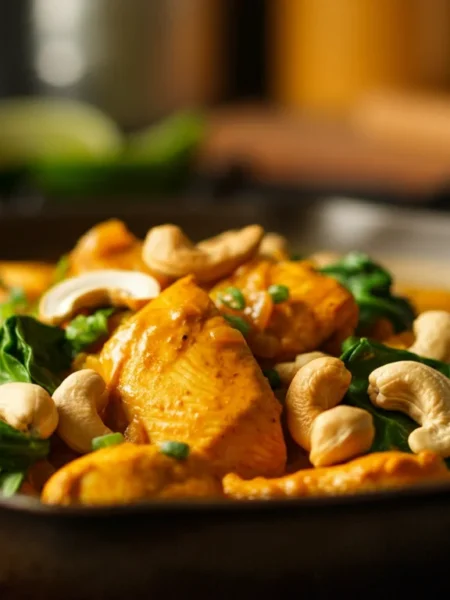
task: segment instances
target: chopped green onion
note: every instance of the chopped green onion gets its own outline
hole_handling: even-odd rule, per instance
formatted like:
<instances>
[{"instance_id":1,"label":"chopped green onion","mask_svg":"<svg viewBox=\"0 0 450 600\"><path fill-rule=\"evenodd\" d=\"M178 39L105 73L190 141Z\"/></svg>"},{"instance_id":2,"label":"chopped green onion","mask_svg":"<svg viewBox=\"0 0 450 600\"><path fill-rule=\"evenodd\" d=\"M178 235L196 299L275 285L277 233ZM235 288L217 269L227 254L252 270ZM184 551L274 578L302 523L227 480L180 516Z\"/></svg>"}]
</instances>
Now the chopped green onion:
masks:
<instances>
[{"instance_id":1,"label":"chopped green onion","mask_svg":"<svg viewBox=\"0 0 450 600\"><path fill-rule=\"evenodd\" d=\"M272 285L268 288L268 292L271 297L274 304L278 304L287 301L289 298L289 288L284 285Z\"/></svg>"},{"instance_id":2,"label":"chopped green onion","mask_svg":"<svg viewBox=\"0 0 450 600\"><path fill-rule=\"evenodd\" d=\"M243 293L238 288L234 287L228 287L223 293L219 294L219 298L220 302L234 310L242 310L246 307L246 302Z\"/></svg>"},{"instance_id":3,"label":"chopped green onion","mask_svg":"<svg viewBox=\"0 0 450 600\"><path fill-rule=\"evenodd\" d=\"M160 446L160 451L167 456L174 458L178 460L184 460L188 458L190 452L190 448L188 444L182 442L172 441L165 441Z\"/></svg>"},{"instance_id":4,"label":"chopped green onion","mask_svg":"<svg viewBox=\"0 0 450 600\"><path fill-rule=\"evenodd\" d=\"M238 330L245 336L250 330L250 324L246 320L241 317L234 315L223 315L229 324L234 328Z\"/></svg>"},{"instance_id":5,"label":"chopped green onion","mask_svg":"<svg viewBox=\"0 0 450 600\"><path fill-rule=\"evenodd\" d=\"M291 255L290 260L293 261L299 261L303 260L303 256L301 254L295 253Z\"/></svg>"},{"instance_id":6,"label":"chopped green onion","mask_svg":"<svg viewBox=\"0 0 450 600\"><path fill-rule=\"evenodd\" d=\"M96 451L100 449L116 445L123 443L125 441L124 436L120 433L112 433L101 436L93 438L92 443L92 450Z\"/></svg>"},{"instance_id":7,"label":"chopped green onion","mask_svg":"<svg viewBox=\"0 0 450 600\"><path fill-rule=\"evenodd\" d=\"M0 496L6 497L10 497L16 494L19 490L25 478L25 471L18 471L14 472L2 472L0 476Z\"/></svg>"},{"instance_id":8,"label":"chopped green onion","mask_svg":"<svg viewBox=\"0 0 450 600\"><path fill-rule=\"evenodd\" d=\"M278 389L281 387L281 381L280 377L278 373L275 369L264 369L263 372L264 376L268 379L270 385L273 390Z\"/></svg>"}]
</instances>

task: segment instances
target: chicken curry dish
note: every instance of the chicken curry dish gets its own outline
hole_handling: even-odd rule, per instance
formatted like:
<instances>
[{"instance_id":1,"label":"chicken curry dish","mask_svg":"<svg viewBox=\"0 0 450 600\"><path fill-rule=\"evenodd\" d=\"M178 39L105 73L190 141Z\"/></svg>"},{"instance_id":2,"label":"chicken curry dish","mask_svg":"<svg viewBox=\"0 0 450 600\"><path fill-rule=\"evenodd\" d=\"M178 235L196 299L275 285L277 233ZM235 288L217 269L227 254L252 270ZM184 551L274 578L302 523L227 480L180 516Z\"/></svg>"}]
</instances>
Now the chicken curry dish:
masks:
<instances>
[{"instance_id":1,"label":"chicken curry dish","mask_svg":"<svg viewBox=\"0 0 450 600\"><path fill-rule=\"evenodd\" d=\"M134 236L122 221L110 219L87 231L57 265L29 262L0 262L0 495L25 494L55 505L99 505L126 504L154 499L199 498L242 500L328 496L450 481L450 292L399 289L386 269L358 251L340 257L323 253L300 257L291 255L285 238L253 224L194 244L176 224L152 227L143 240Z\"/></svg>"}]
</instances>

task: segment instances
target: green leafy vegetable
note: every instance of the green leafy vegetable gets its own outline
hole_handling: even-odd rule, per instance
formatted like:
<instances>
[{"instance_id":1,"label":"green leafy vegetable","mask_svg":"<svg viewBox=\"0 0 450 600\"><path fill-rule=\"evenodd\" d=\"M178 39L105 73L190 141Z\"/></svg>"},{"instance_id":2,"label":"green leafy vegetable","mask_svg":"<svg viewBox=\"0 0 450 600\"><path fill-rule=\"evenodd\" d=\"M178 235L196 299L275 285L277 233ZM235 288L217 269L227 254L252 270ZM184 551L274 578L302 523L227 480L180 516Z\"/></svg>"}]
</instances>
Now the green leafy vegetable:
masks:
<instances>
[{"instance_id":1,"label":"green leafy vegetable","mask_svg":"<svg viewBox=\"0 0 450 600\"><path fill-rule=\"evenodd\" d=\"M0 471L14 471L25 470L32 464L38 460L45 458L48 454L50 448L49 441L26 435L14 429L4 422L0 421Z\"/></svg>"},{"instance_id":2,"label":"green leafy vegetable","mask_svg":"<svg viewBox=\"0 0 450 600\"><path fill-rule=\"evenodd\" d=\"M392 290L392 278L386 270L374 262L365 253L353 252L348 254L338 262L321 268L322 273L335 278L352 293L359 307L360 312L358 329L359 333L367 332L379 318L386 318L393 324L395 331L399 332L410 329L415 316L414 311L410 303L404 298L393 295Z\"/></svg>"},{"instance_id":3,"label":"green leafy vegetable","mask_svg":"<svg viewBox=\"0 0 450 600\"><path fill-rule=\"evenodd\" d=\"M19 471L6 472L0 473L0 494L4 497L10 497L16 494L19 490L24 480L26 473L23 469Z\"/></svg>"},{"instance_id":4,"label":"green leafy vegetable","mask_svg":"<svg viewBox=\"0 0 450 600\"><path fill-rule=\"evenodd\" d=\"M414 361L430 366L450 378L450 365L434 360L421 357L408 351L391 348L364 338L350 338L344 345L345 350L340 358L352 375L352 380L344 403L365 409L372 415L376 432L375 440L371 449L372 452L398 449L402 451L410 452L408 441L409 435L418 425L404 414L398 412L379 409L372 404L367 393L369 376L372 371L386 364L401 361Z\"/></svg>"},{"instance_id":5,"label":"green leafy vegetable","mask_svg":"<svg viewBox=\"0 0 450 600\"><path fill-rule=\"evenodd\" d=\"M284 285L272 285L268 287L268 292L271 297L274 304L278 304L287 301L289 298L289 288Z\"/></svg>"},{"instance_id":6,"label":"green leafy vegetable","mask_svg":"<svg viewBox=\"0 0 450 600\"><path fill-rule=\"evenodd\" d=\"M120 433L112 433L101 436L93 438L92 443L92 450L94 451L111 446L117 445L123 443L125 440L124 436Z\"/></svg>"},{"instance_id":7,"label":"green leafy vegetable","mask_svg":"<svg viewBox=\"0 0 450 600\"><path fill-rule=\"evenodd\" d=\"M238 288L234 287L228 287L223 293L219 294L219 299L221 303L227 306L232 309L237 310L242 310L246 307L246 302L243 293Z\"/></svg>"},{"instance_id":8,"label":"green leafy vegetable","mask_svg":"<svg viewBox=\"0 0 450 600\"><path fill-rule=\"evenodd\" d=\"M0 328L0 384L11 382L32 382L43 386L51 395L61 382L63 373L70 367L72 355L70 346L65 337L64 331L59 328L45 325L30 316L10 316Z\"/></svg>"},{"instance_id":9,"label":"green leafy vegetable","mask_svg":"<svg viewBox=\"0 0 450 600\"><path fill-rule=\"evenodd\" d=\"M108 334L108 319L114 312L115 308L103 308L88 316L79 315L72 320L66 327L66 338L70 342L74 355L80 352Z\"/></svg>"},{"instance_id":10,"label":"green leafy vegetable","mask_svg":"<svg viewBox=\"0 0 450 600\"><path fill-rule=\"evenodd\" d=\"M163 442L160 446L160 452L175 459L179 460L183 460L187 459L190 453L190 448L188 444L182 442L172 441Z\"/></svg>"},{"instance_id":11,"label":"green leafy vegetable","mask_svg":"<svg viewBox=\"0 0 450 600\"><path fill-rule=\"evenodd\" d=\"M239 330L244 336L250 331L250 324L246 320L241 317L234 315L222 315L232 327Z\"/></svg>"}]
</instances>

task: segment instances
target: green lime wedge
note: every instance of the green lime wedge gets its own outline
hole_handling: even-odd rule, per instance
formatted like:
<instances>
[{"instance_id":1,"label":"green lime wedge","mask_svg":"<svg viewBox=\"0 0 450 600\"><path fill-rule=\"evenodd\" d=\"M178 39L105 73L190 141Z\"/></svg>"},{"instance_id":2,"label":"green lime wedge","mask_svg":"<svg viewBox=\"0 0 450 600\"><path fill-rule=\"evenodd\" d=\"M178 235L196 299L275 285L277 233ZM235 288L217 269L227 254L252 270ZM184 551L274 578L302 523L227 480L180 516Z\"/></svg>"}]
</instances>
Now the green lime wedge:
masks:
<instances>
[{"instance_id":1,"label":"green lime wedge","mask_svg":"<svg viewBox=\"0 0 450 600\"><path fill-rule=\"evenodd\" d=\"M62 98L14 98L0 101L0 168L31 164L42 161L94 161L115 156L120 152L123 146L123 140L120 131L114 122L95 107L78 101Z\"/></svg>"}]
</instances>

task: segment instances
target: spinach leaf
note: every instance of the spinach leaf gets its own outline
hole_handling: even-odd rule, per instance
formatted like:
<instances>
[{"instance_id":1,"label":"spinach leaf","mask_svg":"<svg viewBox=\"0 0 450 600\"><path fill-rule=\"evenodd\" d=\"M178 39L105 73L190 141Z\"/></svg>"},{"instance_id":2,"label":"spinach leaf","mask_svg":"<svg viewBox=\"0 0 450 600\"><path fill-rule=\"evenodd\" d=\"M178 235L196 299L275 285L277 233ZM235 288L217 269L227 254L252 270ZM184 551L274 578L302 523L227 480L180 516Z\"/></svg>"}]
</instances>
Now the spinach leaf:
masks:
<instances>
[{"instance_id":1,"label":"spinach leaf","mask_svg":"<svg viewBox=\"0 0 450 600\"><path fill-rule=\"evenodd\" d=\"M0 328L0 384L14 381L25 382L32 382L43 386L51 395L62 380L62 374L70 367L72 355L70 346L62 329L45 325L30 316L13 316L8 318Z\"/></svg>"},{"instance_id":2,"label":"spinach leaf","mask_svg":"<svg viewBox=\"0 0 450 600\"><path fill-rule=\"evenodd\" d=\"M79 315L72 320L66 327L66 338L70 343L74 354L77 354L97 341L108 334L108 319L114 312L115 308L103 308L88 316L83 315Z\"/></svg>"},{"instance_id":3,"label":"spinach leaf","mask_svg":"<svg viewBox=\"0 0 450 600\"><path fill-rule=\"evenodd\" d=\"M0 473L0 494L4 497L10 497L16 494L19 490L25 478L26 472L27 471L21 470L17 471L7 472Z\"/></svg>"},{"instance_id":4,"label":"spinach leaf","mask_svg":"<svg viewBox=\"0 0 450 600\"><path fill-rule=\"evenodd\" d=\"M0 469L6 471L14 471L25 470L36 461L44 458L48 455L50 448L49 440L44 440L26 435L14 429L4 422L0 421Z\"/></svg>"},{"instance_id":5,"label":"spinach leaf","mask_svg":"<svg viewBox=\"0 0 450 600\"><path fill-rule=\"evenodd\" d=\"M352 293L360 309L358 333L368 332L379 318L386 318L392 323L396 332L400 332L410 328L415 317L414 310L407 299L393 295L392 290L392 277L385 269L371 260L366 254L352 251L335 264L325 266L320 269L322 273L335 278Z\"/></svg>"},{"instance_id":6,"label":"spinach leaf","mask_svg":"<svg viewBox=\"0 0 450 600\"><path fill-rule=\"evenodd\" d=\"M400 361L413 361L427 365L439 371L450 378L450 365L434 360L421 357L408 351L391 348L364 338L349 338L343 345L344 350L341 359L352 375L352 381L343 403L365 409L372 415L376 432L375 440L371 449L371 452L392 450L396 449L409 452L408 437L412 430L416 428L417 424L404 414L393 411L386 411L376 407L372 403L367 393L369 376L372 371L383 365Z\"/></svg>"}]
</instances>

